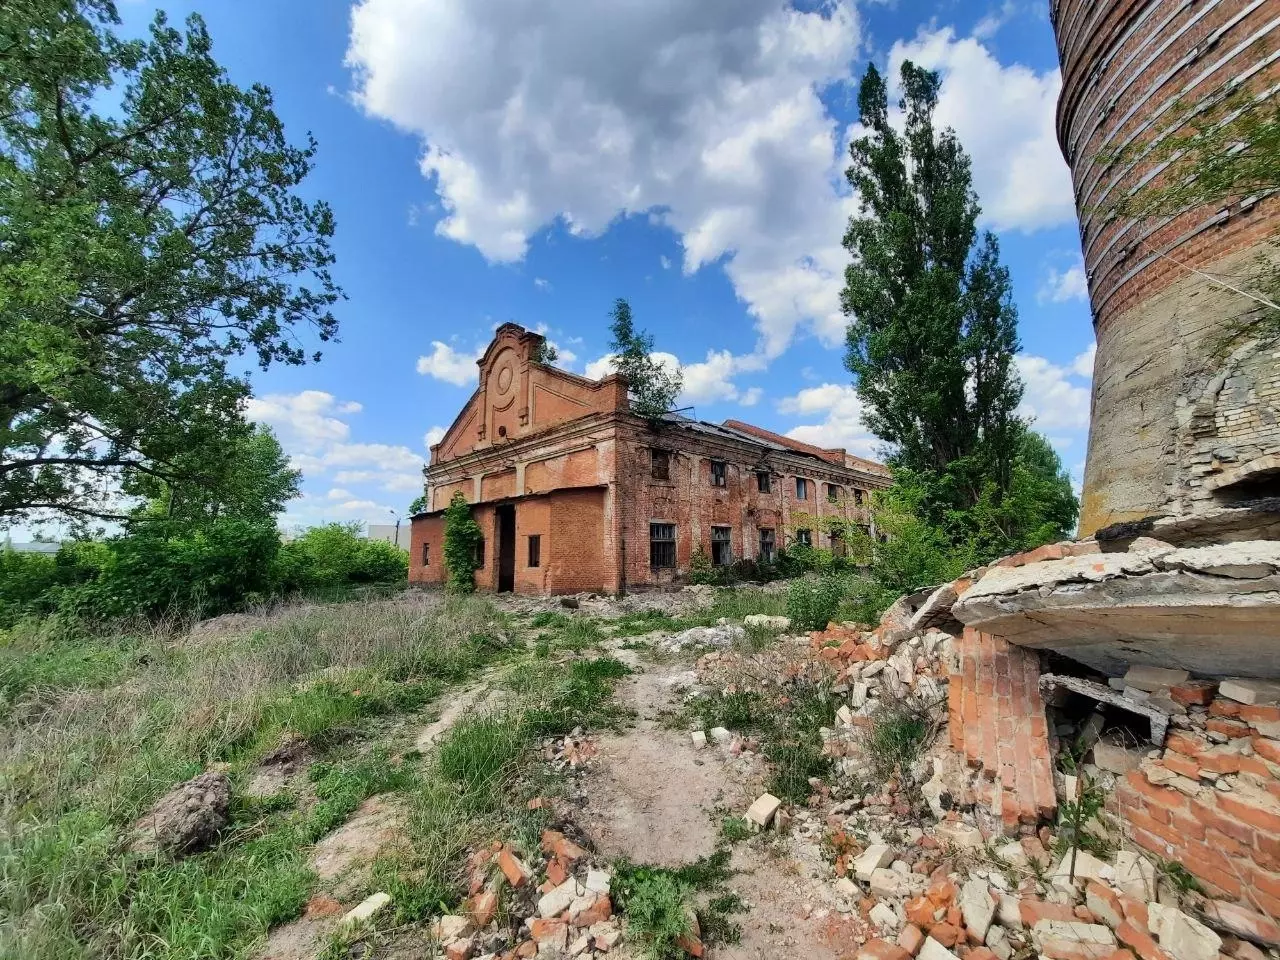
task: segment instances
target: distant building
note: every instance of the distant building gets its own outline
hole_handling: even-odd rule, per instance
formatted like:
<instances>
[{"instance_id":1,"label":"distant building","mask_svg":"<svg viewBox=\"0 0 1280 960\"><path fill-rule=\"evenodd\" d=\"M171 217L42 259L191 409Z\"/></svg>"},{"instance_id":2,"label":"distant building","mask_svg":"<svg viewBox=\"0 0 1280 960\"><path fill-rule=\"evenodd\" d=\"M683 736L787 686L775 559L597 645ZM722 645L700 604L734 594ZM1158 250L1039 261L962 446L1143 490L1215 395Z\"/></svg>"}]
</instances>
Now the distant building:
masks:
<instances>
[{"instance_id":1,"label":"distant building","mask_svg":"<svg viewBox=\"0 0 1280 960\"><path fill-rule=\"evenodd\" d=\"M21 553L35 553L56 554L62 546L62 542L45 541L13 542L7 536L2 549Z\"/></svg>"},{"instance_id":2,"label":"distant building","mask_svg":"<svg viewBox=\"0 0 1280 960\"><path fill-rule=\"evenodd\" d=\"M410 522L406 521L398 525L394 524L368 524L366 539L373 540L379 540L398 545L401 549L409 550L411 545L411 531Z\"/></svg>"},{"instance_id":3,"label":"distant building","mask_svg":"<svg viewBox=\"0 0 1280 960\"><path fill-rule=\"evenodd\" d=\"M625 380L616 375L595 381L534 361L543 338L515 324L503 324L480 360L479 386L433 451L427 474L428 511L412 517L409 581L428 585L443 582L443 512L456 492L463 493L484 533L477 582L479 589L531 593L603 592L668 583L687 573L693 557L701 552L715 565L773 558L778 550L800 542L840 551L843 541L826 533L818 521L834 516L870 527L869 492L890 485L887 467L840 451L812 446L735 420L712 424L672 415L654 424L630 411Z\"/></svg>"}]
</instances>

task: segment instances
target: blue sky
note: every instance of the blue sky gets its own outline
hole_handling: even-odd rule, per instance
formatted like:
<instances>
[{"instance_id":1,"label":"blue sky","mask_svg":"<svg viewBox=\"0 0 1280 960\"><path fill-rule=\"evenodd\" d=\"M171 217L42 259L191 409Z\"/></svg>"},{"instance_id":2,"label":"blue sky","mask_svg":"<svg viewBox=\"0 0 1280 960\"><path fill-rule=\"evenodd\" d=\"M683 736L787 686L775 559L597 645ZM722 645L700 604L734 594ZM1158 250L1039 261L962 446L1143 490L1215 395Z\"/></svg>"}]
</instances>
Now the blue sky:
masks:
<instances>
[{"instance_id":1,"label":"blue sky","mask_svg":"<svg viewBox=\"0 0 1280 960\"><path fill-rule=\"evenodd\" d=\"M286 526L337 520L384 522L419 493L428 437L449 424L475 385L475 358L497 324L509 320L546 332L574 372L597 373L607 346L607 314L614 297L626 297L658 348L683 363L687 404L703 419L744 418L807 440L875 456L842 362L843 323L837 300L846 255L839 241L854 203L842 181L860 77L868 62L892 70L906 57L943 72L939 119L955 127L971 155L987 224L998 232L1020 311L1027 407L1078 479L1084 458L1093 342L1069 179L1052 131L1058 64L1045 0L794 0L358 0L231 0L151 3L133 1L120 6L129 32L141 31L158 5L175 21L197 11L208 21L216 55L237 82L268 84L291 137L314 133L321 150L306 192L329 201L337 215L337 276L349 298L338 308L342 336L317 365L255 372L251 415L272 425L304 474L304 495L287 511Z\"/></svg>"}]
</instances>

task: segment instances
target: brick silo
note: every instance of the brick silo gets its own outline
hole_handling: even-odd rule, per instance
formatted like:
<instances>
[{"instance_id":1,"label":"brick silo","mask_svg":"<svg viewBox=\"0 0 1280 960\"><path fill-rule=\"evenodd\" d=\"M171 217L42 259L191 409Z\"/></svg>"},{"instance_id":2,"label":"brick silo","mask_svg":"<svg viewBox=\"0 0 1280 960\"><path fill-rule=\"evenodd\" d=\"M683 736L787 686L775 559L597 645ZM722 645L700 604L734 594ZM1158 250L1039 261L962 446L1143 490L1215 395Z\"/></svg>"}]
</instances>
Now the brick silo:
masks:
<instances>
[{"instance_id":1,"label":"brick silo","mask_svg":"<svg viewBox=\"0 0 1280 960\"><path fill-rule=\"evenodd\" d=\"M1114 216L1114 203L1166 170L1148 148L1157 139L1202 117L1221 116L1220 93L1239 84L1250 98L1280 97L1280 3L1275 0L1052 0L1051 12L1062 66L1063 86L1057 114L1058 138L1072 173L1098 349L1093 382L1092 419L1082 507L1081 534L1154 516L1190 517L1280 494L1280 347L1257 335L1262 306L1223 285L1250 290L1261 256L1276 259L1280 196L1273 192L1160 217L1137 219Z\"/></svg>"}]
</instances>

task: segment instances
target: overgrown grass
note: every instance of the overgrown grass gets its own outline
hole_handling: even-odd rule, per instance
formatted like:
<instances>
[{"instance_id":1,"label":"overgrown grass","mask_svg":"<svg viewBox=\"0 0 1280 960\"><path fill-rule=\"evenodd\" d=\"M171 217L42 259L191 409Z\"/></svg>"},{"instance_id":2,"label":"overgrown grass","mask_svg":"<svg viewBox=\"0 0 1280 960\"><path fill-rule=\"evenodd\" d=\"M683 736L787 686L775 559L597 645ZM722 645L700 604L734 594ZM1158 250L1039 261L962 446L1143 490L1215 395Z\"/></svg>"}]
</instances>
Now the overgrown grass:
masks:
<instances>
[{"instance_id":1,"label":"overgrown grass","mask_svg":"<svg viewBox=\"0 0 1280 960\"><path fill-rule=\"evenodd\" d=\"M618 660L577 660L566 666L535 661L517 666L507 681L513 697L501 711L466 716L445 734L412 797L408 851L378 866L379 885L394 896L398 921L421 920L457 906L465 892L463 872L467 851L500 835L512 836L519 847L535 848L545 814L527 809L526 802L542 786L529 781L523 761L540 738L565 734L576 728L615 723L620 717L611 702L614 683L630 671Z\"/></svg>"},{"instance_id":2,"label":"overgrown grass","mask_svg":"<svg viewBox=\"0 0 1280 960\"><path fill-rule=\"evenodd\" d=\"M679 943L680 939L693 933L695 917L703 941L709 943L735 943L740 937L740 928L730 920L731 915L746 909L740 899L726 889L725 884L731 875L729 849L721 848L712 854L678 868L634 864L624 859L615 863L611 891L617 905L626 917L628 936L649 960L673 960L686 955Z\"/></svg>"},{"instance_id":3,"label":"overgrown grass","mask_svg":"<svg viewBox=\"0 0 1280 960\"><path fill-rule=\"evenodd\" d=\"M760 739L764 756L770 761L772 772L768 790L782 799L802 803L811 795L810 778L826 776L831 766L830 758L824 755L820 728L832 724L836 707L829 693L818 686L802 686L781 694L766 695L753 691L713 692L692 698L681 712L669 719L670 725L678 728L722 726L735 732L756 736Z\"/></svg>"},{"instance_id":4,"label":"overgrown grass","mask_svg":"<svg viewBox=\"0 0 1280 960\"><path fill-rule=\"evenodd\" d=\"M900 773L909 771L928 747L934 733L935 724L930 705L915 696L897 698L883 697L869 717L870 723L864 736L863 751L872 774L882 783Z\"/></svg>"},{"instance_id":5,"label":"overgrown grass","mask_svg":"<svg viewBox=\"0 0 1280 960\"><path fill-rule=\"evenodd\" d=\"M490 605L473 597L280 609L262 618L232 618L180 638L159 632L120 639L97 659L91 650L68 653L65 640L31 634L5 649L6 677L53 678L7 685L13 695L0 749L0 956L23 958L227 958L241 956L269 926L296 915L312 886L305 847L343 821L369 794L412 787L416 774L380 752L313 765L317 803L299 811L286 802L233 800L233 821L216 848L180 861L140 861L125 852L129 826L159 796L217 761L228 761L234 781L287 733L306 737L321 750L383 715L417 709L440 690L503 653L503 623ZM92 672L105 656L107 678Z\"/></svg>"}]
</instances>

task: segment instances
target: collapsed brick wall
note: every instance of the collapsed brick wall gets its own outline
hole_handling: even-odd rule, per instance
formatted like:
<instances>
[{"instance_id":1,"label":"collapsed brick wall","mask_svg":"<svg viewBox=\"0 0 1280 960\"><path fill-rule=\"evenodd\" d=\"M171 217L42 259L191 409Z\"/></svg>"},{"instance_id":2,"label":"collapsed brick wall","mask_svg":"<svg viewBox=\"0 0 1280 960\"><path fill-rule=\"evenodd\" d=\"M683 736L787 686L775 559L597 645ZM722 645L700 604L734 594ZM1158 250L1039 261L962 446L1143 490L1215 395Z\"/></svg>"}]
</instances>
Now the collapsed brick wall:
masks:
<instances>
[{"instance_id":1,"label":"collapsed brick wall","mask_svg":"<svg viewBox=\"0 0 1280 960\"><path fill-rule=\"evenodd\" d=\"M994 636L967 627L957 642L959 669L953 674L948 688L949 734L952 747L963 754L971 767L979 768L991 788L987 804L1000 818L1006 835L1013 836L1054 816L1056 805L1045 707L1039 688L1040 665L1038 655Z\"/></svg>"},{"instance_id":2,"label":"collapsed brick wall","mask_svg":"<svg viewBox=\"0 0 1280 960\"><path fill-rule=\"evenodd\" d=\"M1187 694L1189 728L1172 730L1158 759L1150 759L1128 774L1116 793L1114 811L1124 823L1126 834L1143 848L1190 871L1211 896L1241 901L1268 917L1280 916L1280 705L1244 704L1213 694L1211 685L1185 688L1208 692Z\"/></svg>"}]
</instances>

